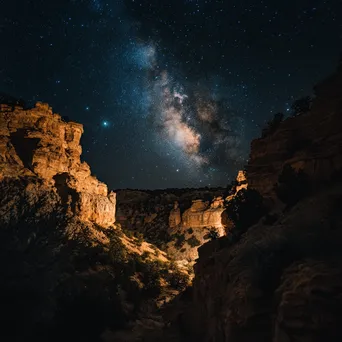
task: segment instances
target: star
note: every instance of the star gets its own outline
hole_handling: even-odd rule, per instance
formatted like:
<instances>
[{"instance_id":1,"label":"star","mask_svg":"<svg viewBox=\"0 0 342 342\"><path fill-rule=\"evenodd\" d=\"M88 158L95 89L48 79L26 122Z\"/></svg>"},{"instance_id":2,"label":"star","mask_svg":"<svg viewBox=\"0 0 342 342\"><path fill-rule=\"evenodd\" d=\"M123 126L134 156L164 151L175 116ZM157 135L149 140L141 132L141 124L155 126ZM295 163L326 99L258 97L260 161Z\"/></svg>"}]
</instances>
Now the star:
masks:
<instances>
[{"instance_id":1,"label":"star","mask_svg":"<svg viewBox=\"0 0 342 342\"><path fill-rule=\"evenodd\" d=\"M30 105L37 101L47 102L57 113L85 126L81 143L91 167L100 179L112 188L125 187L150 189L172 187L227 186L228 180L233 179L248 157L251 140L260 136L262 128L278 111L290 116L292 103L310 91L313 85L326 77L337 63L341 45L342 1L325 1L326 5L310 4L305 0L289 1L298 9L293 13L285 10L280 2L269 0L254 2L242 1L240 5L227 1L169 1L168 6L163 6L161 1L118 1L88 0L78 9L75 0L62 2L55 16L51 14L50 1L41 2L38 7L26 6L24 11L13 11L13 1L6 1L0 14L1 25L0 36L6 46L0 54L0 90L14 96L19 96ZM136 178L132 179L132 170L142 170ZM13 37L26 37L18 42Z\"/></svg>"}]
</instances>

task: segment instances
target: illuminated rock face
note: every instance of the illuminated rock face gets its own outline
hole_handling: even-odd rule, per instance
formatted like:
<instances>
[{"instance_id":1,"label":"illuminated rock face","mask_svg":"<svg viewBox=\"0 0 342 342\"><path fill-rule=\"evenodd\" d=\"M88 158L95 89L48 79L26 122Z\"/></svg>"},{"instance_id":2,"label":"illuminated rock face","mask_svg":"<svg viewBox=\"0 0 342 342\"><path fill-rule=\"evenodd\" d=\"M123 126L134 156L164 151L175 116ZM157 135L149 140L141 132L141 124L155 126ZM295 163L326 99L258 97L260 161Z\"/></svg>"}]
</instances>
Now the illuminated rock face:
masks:
<instances>
[{"instance_id":1,"label":"illuminated rock face","mask_svg":"<svg viewBox=\"0 0 342 342\"><path fill-rule=\"evenodd\" d=\"M223 201L222 197L218 197L213 200L211 204L208 202L204 202L201 200L194 200L191 207L183 213L182 218L182 224L184 228L197 227L206 227L223 228L222 223L221 215L224 210Z\"/></svg>"},{"instance_id":2,"label":"illuminated rock face","mask_svg":"<svg viewBox=\"0 0 342 342\"><path fill-rule=\"evenodd\" d=\"M81 220L93 222L103 226L111 226L115 221L115 208L116 202L115 193L108 194L107 186L92 176L89 165L85 162L81 162L80 157L82 150L80 143L81 136L83 132L83 125L72 122L64 122L59 114L54 114L48 105L38 102L34 109L26 110L17 106L0 105L0 181L5 178L32 177L38 177L47 185L51 186L58 194L62 203L69 207L69 212L78 216Z\"/></svg>"},{"instance_id":3,"label":"illuminated rock face","mask_svg":"<svg viewBox=\"0 0 342 342\"><path fill-rule=\"evenodd\" d=\"M248 186L247 181L246 175L245 171L239 171L237 176L236 180L238 184L236 188L236 193L240 191L242 189L247 189Z\"/></svg>"},{"instance_id":4,"label":"illuminated rock face","mask_svg":"<svg viewBox=\"0 0 342 342\"><path fill-rule=\"evenodd\" d=\"M245 171L239 171L237 176L236 179L236 185L233 189L232 187L229 197L228 195L226 199L227 202L231 201L238 192L243 189L247 189L248 188L248 184Z\"/></svg>"}]
</instances>

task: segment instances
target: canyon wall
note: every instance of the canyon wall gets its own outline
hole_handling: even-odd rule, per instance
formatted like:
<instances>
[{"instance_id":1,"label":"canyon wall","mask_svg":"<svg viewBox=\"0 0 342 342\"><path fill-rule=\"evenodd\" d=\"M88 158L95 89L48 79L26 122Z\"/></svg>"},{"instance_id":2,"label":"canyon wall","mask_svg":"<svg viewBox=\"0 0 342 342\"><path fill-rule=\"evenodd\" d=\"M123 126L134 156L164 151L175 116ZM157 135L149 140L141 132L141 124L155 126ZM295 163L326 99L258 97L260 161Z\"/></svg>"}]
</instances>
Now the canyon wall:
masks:
<instances>
[{"instance_id":1,"label":"canyon wall","mask_svg":"<svg viewBox=\"0 0 342 342\"><path fill-rule=\"evenodd\" d=\"M228 191L229 195L225 198L227 190L223 188L212 189L208 188L200 189L170 189L150 191L122 190L117 191L118 196L117 221L123 228L136 234L142 234L145 239L166 251L170 256L184 264L193 264L198 257L198 248L213 238L224 236L227 230L231 228L232 224L228 219L225 210L225 203L229 202L241 189L247 188L247 180L244 171L239 171L233 187Z\"/></svg>"},{"instance_id":2,"label":"canyon wall","mask_svg":"<svg viewBox=\"0 0 342 342\"><path fill-rule=\"evenodd\" d=\"M247 169L249 187L256 189L265 196L274 197L273 187L284 165L289 164L296 169L303 169L316 184L328 181L342 169L342 66L339 66L336 72L315 87L315 97L309 112L293 117L288 118L281 123L276 131L268 136L254 140L251 144L251 151Z\"/></svg>"},{"instance_id":3,"label":"canyon wall","mask_svg":"<svg viewBox=\"0 0 342 342\"><path fill-rule=\"evenodd\" d=\"M118 204L116 220L122 227L127 234L141 235L148 241L154 244L165 251L176 260L186 265L193 262L198 257L197 248L209 240L207 236L209 232L209 228L215 228L218 232L220 236L225 233L221 218L221 215L224 209L222 195L226 192L224 188L211 189L207 188L203 189L170 189L150 191L126 190L121 190L117 191ZM212 201L216 198L220 199Z\"/></svg>"},{"instance_id":4,"label":"canyon wall","mask_svg":"<svg viewBox=\"0 0 342 342\"><path fill-rule=\"evenodd\" d=\"M317 197L310 198L295 207L293 211L281 216L272 226L260 223L250 228L240 241L233 244L225 237L210 242L199 248L199 258L195 266L195 275L190 298L184 298L178 308L170 308L170 318L188 340L237 342L246 341L271 341L275 342L294 341L337 341L342 338L341 317L342 300L340 291L342 284L341 279L342 255L339 243L342 237L341 222L341 215L338 209L342 194L342 183L330 187Z\"/></svg>"},{"instance_id":5,"label":"canyon wall","mask_svg":"<svg viewBox=\"0 0 342 342\"><path fill-rule=\"evenodd\" d=\"M2 104L0 108L0 181L6 179L16 179L22 177L38 177L46 186L50 186L58 194L63 205L67 206L71 215L77 215L81 220L88 221L107 227L115 223L115 216L116 196L114 192L109 193L106 185L98 180L92 175L88 164L79 160L82 152L80 141L83 130L83 125L76 123L63 121L60 115L53 113L51 108L46 104L38 102L34 108L25 110L21 107Z\"/></svg>"},{"instance_id":6,"label":"canyon wall","mask_svg":"<svg viewBox=\"0 0 342 342\"><path fill-rule=\"evenodd\" d=\"M0 299L5 316L0 334L0 341L59 341L64 340L103 341L102 336L121 334L122 329L126 335L141 335L145 325L162 326L159 317L151 316L157 309L175 296L189 284L188 268L179 268L169 260L165 252L139 238L125 235L115 220L116 193L108 191L107 186L92 176L88 165L80 159L82 150L80 144L83 128L80 124L65 121L60 115L54 114L48 104L38 103L31 110L14 104L0 104L0 266L1 270L0 285ZM146 222L152 222L153 214L146 218ZM114 336L113 341L121 340Z\"/></svg>"},{"instance_id":7,"label":"canyon wall","mask_svg":"<svg viewBox=\"0 0 342 342\"><path fill-rule=\"evenodd\" d=\"M212 341L240 342L244 341L277 342L294 341L303 342L312 341L319 342L342 340L342 292L342 252L340 246L342 231L341 201L342 197L342 70L341 65L336 73L315 87L316 97L309 112L284 120L273 134L253 141L247 172L248 186L257 190L264 196L275 197L273 186L286 162L296 169L302 169L309 175L311 192L291 207L285 207L279 203L270 207L270 212L235 239L226 236L207 243L199 248L199 257L195 266L195 275L192 288L171 307L166 315L173 325L186 340L207 342Z\"/></svg>"}]
</instances>

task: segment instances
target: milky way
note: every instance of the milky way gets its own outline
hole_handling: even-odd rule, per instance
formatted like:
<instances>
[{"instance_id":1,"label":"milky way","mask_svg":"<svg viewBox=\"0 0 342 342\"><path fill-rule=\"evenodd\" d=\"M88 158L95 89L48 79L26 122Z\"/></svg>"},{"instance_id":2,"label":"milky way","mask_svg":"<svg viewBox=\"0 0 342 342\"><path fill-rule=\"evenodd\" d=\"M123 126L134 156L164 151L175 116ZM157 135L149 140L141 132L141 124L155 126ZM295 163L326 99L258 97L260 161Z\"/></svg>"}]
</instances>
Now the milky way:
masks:
<instances>
[{"instance_id":1,"label":"milky way","mask_svg":"<svg viewBox=\"0 0 342 342\"><path fill-rule=\"evenodd\" d=\"M335 69L342 44L342 2L338 0L241 1L235 2L219 0L198 1L178 0L167 1L155 0L83 0L35 1L1 0L0 5L0 91L25 100L30 107L37 101L48 102L54 111L84 125L82 158L91 165L92 171L111 188L147 188L225 186L235 178L237 171L247 163L250 141L260 135L261 128L279 111L289 116L291 105L296 98L310 94L314 84Z\"/></svg>"},{"instance_id":2,"label":"milky way","mask_svg":"<svg viewBox=\"0 0 342 342\"><path fill-rule=\"evenodd\" d=\"M187 82L185 87L181 81L175 79L169 72L161 67L158 62L158 52L152 44L140 48L145 52L144 67L148 69L149 77L147 85L150 104L148 110L152 125L161 139L157 139L158 144L167 148L171 147L188 169L194 171L202 170L207 178L211 177L210 173L220 168L227 169L231 165L233 169L237 164L242 166L245 151L241 148L241 142L244 138L244 119L234 115L229 106L216 96L209 89L205 92L199 90L196 84ZM230 126L235 124L235 130ZM194 177L198 175L193 172Z\"/></svg>"}]
</instances>

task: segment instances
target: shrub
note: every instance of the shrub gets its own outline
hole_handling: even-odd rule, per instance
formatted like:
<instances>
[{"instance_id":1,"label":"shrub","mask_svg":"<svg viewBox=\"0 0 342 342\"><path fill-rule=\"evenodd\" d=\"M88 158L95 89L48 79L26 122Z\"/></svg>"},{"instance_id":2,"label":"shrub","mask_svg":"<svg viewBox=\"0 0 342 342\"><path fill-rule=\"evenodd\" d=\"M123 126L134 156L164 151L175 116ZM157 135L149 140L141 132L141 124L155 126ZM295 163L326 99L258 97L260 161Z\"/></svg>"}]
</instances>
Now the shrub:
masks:
<instances>
[{"instance_id":1,"label":"shrub","mask_svg":"<svg viewBox=\"0 0 342 342\"><path fill-rule=\"evenodd\" d=\"M186 241L191 247L196 247L201 245L201 243L196 237L192 236L191 238Z\"/></svg>"},{"instance_id":2,"label":"shrub","mask_svg":"<svg viewBox=\"0 0 342 342\"><path fill-rule=\"evenodd\" d=\"M211 228L207 231L209 232L204 236L204 239L209 240L214 240L218 238L219 238L219 234L215 228Z\"/></svg>"},{"instance_id":3,"label":"shrub","mask_svg":"<svg viewBox=\"0 0 342 342\"><path fill-rule=\"evenodd\" d=\"M178 233L174 235L175 240L176 238L175 247L180 248L184 245L185 239L185 238L184 234L182 234Z\"/></svg>"},{"instance_id":4,"label":"shrub","mask_svg":"<svg viewBox=\"0 0 342 342\"><path fill-rule=\"evenodd\" d=\"M234 224L235 233L241 234L246 231L249 227L258 222L260 218L266 214L266 209L263 203L263 198L257 190L251 189L241 189L237 194L227 205L226 211L229 218Z\"/></svg>"},{"instance_id":5,"label":"shrub","mask_svg":"<svg viewBox=\"0 0 342 342\"><path fill-rule=\"evenodd\" d=\"M146 251L144 251L141 255L142 260L144 260L148 258L150 254L150 253Z\"/></svg>"},{"instance_id":6,"label":"shrub","mask_svg":"<svg viewBox=\"0 0 342 342\"><path fill-rule=\"evenodd\" d=\"M297 203L298 201L307 196L310 192L310 183L308 175L302 170L297 171L288 164L286 164L278 178L278 181L275 186L275 191L278 197L287 207L291 207Z\"/></svg>"},{"instance_id":7,"label":"shrub","mask_svg":"<svg viewBox=\"0 0 342 342\"><path fill-rule=\"evenodd\" d=\"M186 274L179 271L174 271L171 273L170 271L166 277L166 281L168 282L171 287L177 290L182 291L186 288L189 282L189 276Z\"/></svg>"},{"instance_id":8,"label":"shrub","mask_svg":"<svg viewBox=\"0 0 342 342\"><path fill-rule=\"evenodd\" d=\"M127 237L132 238L134 237L134 232L131 230L123 228L122 231L123 229L123 231Z\"/></svg>"},{"instance_id":9,"label":"shrub","mask_svg":"<svg viewBox=\"0 0 342 342\"><path fill-rule=\"evenodd\" d=\"M110 238L109 252L109 256L113 264L122 264L127 262L128 258L127 252L124 245L118 237L114 235L113 234Z\"/></svg>"},{"instance_id":10,"label":"shrub","mask_svg":"<svg viewBox=\"0 0 342 342\"><path fill-rule=\"evenodd\" d=\"M142 246L141 245L144 241L144 237L142 233L136 232L135 236L137 240L136 239L136 243L138 246Z\"/></svg>"}]
</instances>

